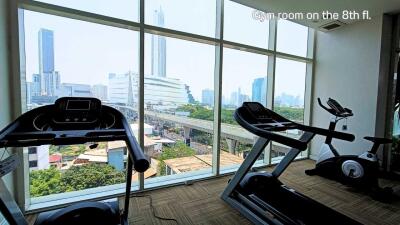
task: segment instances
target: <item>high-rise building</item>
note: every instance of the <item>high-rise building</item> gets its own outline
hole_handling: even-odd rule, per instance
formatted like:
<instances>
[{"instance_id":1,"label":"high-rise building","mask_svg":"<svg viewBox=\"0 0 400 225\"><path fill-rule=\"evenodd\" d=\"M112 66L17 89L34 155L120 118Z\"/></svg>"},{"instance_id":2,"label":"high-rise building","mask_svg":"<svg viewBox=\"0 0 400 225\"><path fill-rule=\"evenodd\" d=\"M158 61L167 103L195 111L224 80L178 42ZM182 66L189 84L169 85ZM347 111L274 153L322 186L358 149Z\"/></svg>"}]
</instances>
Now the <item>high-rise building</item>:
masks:
<instances>
[{"instance_id":1,"label":"high-rise building","mask_svg":"<svg viewBox=\"0 0 400 225\"><path fill-rule=\"evenodd\" d=\"M205 89L203 90L202 91L202 104L209 105L209 106L213 106L214 104L214 91L210 89Z\"/></svg>"},{"instance_id":2,"label":"high-rise building","mask_svg":"<svg viewBox=\"0 0 400 225\"><path fill-rule=\"evenodd\" d=\"M262 77L254 79L252 86L252 101L259 102L265 105L266 104L267 86L267 78L265 77Z\"/></svg>"},{"instance_id":3,"label":"high-rise building","mask_svg":"<svg viewBox=\"0 0 400 225\"><path fill-rule=\"evenodd\" d=\"M53 96L51 92L53 88L50 85L52 84L54 68L54 35L53 31L47 29L41 28L39 31L38 36L39 58L39 73L41 76L41 95Z\"/></svg>"},{"instance_id":4,"label":"high-rise building","mask_svg":"<svg viewBox=\"0 0 400 225\"><path fill-rule=\"evenodd\" d=\"M92 86L92 93L93 97L97 98L103 101L107 101L108 97L107 86L105 85L99 84L97 84Z\"/></svg>"},{"instance_id":5,"label":"high-rise building","mask_svg":"<svg viewBox=\"0 0 400 225\"><path fill-rule=\"evenodd\" d=\"M38 33L39 61L39 76L33 77L40 80L40 95L49 96L55 96L56 90L60 88L60 77L59 72L55 71L54 54L54 34L52 30L41 28ZM39 86L35 84L35 89Z\"/></svg>"},{"instance_id":6,"label":"high-rise building","mask_svg":"<svg viewBox=\"0 0 400 225\"><path fill-rule=\"evenodd\" d=\"M42 94L44 95L51 96L55 96L58 89L60 89L60 76L58 71L54 71L50 73L42 73L41 78L42 78L42 82L41 83L45 85L43 86L42 90Z\"/></svg>"},{"instance_id":7,"label":"high-rise building","mask_svg":"<svg viewBox=\"0 0 400 225\"><path fill-rule=\"evenodd\" d=\"M237 106L238 98L238 93L236 92L232 92L230 96L230 102L229 100L230 105Z\"/></svg>"},{"instance_id":8,"label":"high-rise building","mask_svg":"<svg viewBox=\"0 0 400 225\"><path fill-rule=\"evenodd\" d=\"M43 28L39 30L39 39L38 37L39 43L39 72L42 73L52 73L54 70L54 35L52 30L44 29Z\"/></svg>"},{"instance_id":9,"label":"high-rise building","mask_svg":"<svg viewBox=\"0 0 400 225\"><path fill-rule=\"evenodd\" d=\"M166 38L162 36L156 35L152 35L151 44L152 57L151 58L151 69L152 75L162 77L166 77ZM164 27L164 14L161 7L160 8L160 9L154 11L154 23L155 25L160 27Z\"/></svg>"},{"instance_id":10,"label":"high-rise building","mask_svg":"<svg viewBox=\"0 0 400 225\"><path fill-rule=\"evenodd\" d=\"M31 104L32 98L32 93L33 83L31 82L26 82L26 104Z\"/></svg>"},{"instance_id":11,"label":"high-rise building","mask_svg":"<svg viewBox=\"0 0 400 225\"><path fill-rule=\"evenodd\" d=\"M41 75L39 74L33 74L32 77L32 81L31 96L40 96L41 94Z\"/></svg>"}]
</instances>

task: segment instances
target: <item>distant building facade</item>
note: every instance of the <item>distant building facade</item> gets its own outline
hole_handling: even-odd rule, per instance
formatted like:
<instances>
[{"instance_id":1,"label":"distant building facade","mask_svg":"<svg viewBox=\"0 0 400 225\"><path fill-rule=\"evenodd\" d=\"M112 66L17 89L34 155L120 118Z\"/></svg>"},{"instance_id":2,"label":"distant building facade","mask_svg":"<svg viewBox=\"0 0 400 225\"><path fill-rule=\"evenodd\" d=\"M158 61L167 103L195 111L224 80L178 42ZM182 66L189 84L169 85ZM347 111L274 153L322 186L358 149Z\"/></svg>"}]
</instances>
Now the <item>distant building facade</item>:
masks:
<instances>
[{"instance_id":1,"label":"distant building facade","mask_svg":"<svg viewBox=\"0 0 400 225\"><path fill-rule=\"evenodd\" d=\"M202 104L209 105L209 106L213 106L214 104L214 91L210 89L205 89L203 90L202 91Z\"/></svg>"},{"instance_id":2,"label":"distant building facade","mask_svg":"<svg viewBox=\"0 0 400 225\"><path fill-rule=\"evenodd\" d=\"M60 97L70 97L74 96L75 97L92 97L91 88L91 86L86 84L79 84L67 83L63 83L58 91L57 96Z\"/></svg>"},{"instance_id":3,"label":"distant building facade","mask_svg":"<svg viewBox=\"0 0 400 225\"><path fill-rule=\"evenodd\" d=\"M267 79L266 77L263 77L254 79L252 85L252 101L259 102L265 105L266 104L267 86Z\"/></svg>"},{"instance_id":4,"label":"distant building facade","mask_svg":"<svg viewBox=\"0 0 400 225\"><path fill-rule=\"evenodd\" d=\"M106 85L98 84L94 85L93 85L91 89L92 95L94 97L99 99L103 101L107 101L108 99L108 90Z\"/></svg>"},{"instance_id":5,"label":"distant building facade","mask_svg":"<svg viewBox=\"0 0 400 225\"><path fill-rule=\"evenodd\" d=\"M152 35L151 40L151 49L152 53L151 62L151 71L152 75L160 77L166 77L166 38L162 36L156 35ZM159 9L154 11L154 23L155 25L160 27L164 27L164 14L161 8L161 6Z\"/></svg>"},{"instance_id":6,"label":"distant building facade","mask_svg":"<svg viewBox=\"0 0 400 225\"><path fill-rule=\"evenodd\" d=\"M43 146L28 147L28 153L29 169L30 171L35 170L40 170L47 169L50 167L49 158L49 146L47 145L41 145Z\"/></svg>"},{"instance_id":7,"label":"distant building facade","mask_svg":"<svg viewBox=\"0 0 400 225\"><path fill-rule=\"evenodd\" d=\"M144 99L145 107L148 108L161 110L174 109L189 102L187 86L182 83L179 79L155 76L145 76L144 83L145 94ZM137 74L129 72L125 74L110 74L109 77L109 87L108 85L109 99L110 103L130 105L137 105L138 95L138 82L139 76Z\"/></svg>"},{"instance_id":8,"label":"distant building facade","mask_svg":"<svg viewBox=\"0 0 400 225\"><path fill-rule=\"evenodd\" d=\"M34 76L34 80L39 78L40 82L40 95L52 96L56 96L56 90L59 89L60 81L60 77L59 72L55 71L54 54L54 33L52 30L44 29L40 29L38 34L39 58L39 76Z\"/></svg>"}]
</instances>

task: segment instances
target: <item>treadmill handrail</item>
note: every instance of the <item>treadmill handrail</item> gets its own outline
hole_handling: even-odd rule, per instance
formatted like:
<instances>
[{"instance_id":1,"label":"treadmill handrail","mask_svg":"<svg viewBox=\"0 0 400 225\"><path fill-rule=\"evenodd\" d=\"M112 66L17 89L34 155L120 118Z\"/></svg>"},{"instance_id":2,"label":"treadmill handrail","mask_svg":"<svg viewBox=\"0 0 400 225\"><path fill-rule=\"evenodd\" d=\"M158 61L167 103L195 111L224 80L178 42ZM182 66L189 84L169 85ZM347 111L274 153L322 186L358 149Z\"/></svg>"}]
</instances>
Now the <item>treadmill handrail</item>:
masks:
<instances>
[{"instance_id":1,"label":"treadmill handrail","mask_svg":"<svg viewBox=\"0 0 400 225\"><path fill-rule=\"evenodd\" d=\"M346 133L335 131L331 131L326 129L304 125L296 123L285 118L266 108L270 115L278 115L277 119L285 120L280 123L283 126L277 127L270 127L270 130L262 129L244 119L240 113L243 106L235 110L234 117L237 122L243 127L247 130L254 134L259 136L288 146L294 148L298 149L302 151L307 149L309 140L300 140L292 138L282 135L278 133L273 133L273 131L283 131L291 129L296 129L301 130L306 132L310 132L314 134L318 134L323 136L327 136L343 140L350 141L354 141L355 137L354 135Z\"/></svg>"},{"instance_id":2,"label":"treadmill handrail","mask_svg":"<svg viewBox=\"0 0 400 225\"><path fill-rule=\"evenodd\" d=\"M103 110L111 112L119 118L124 129L73 130L59 131L28 131L26 132L18 130L19 126L25 121L29 121L29 116L44 112L48 112L53 109L53 105L46 105L33 109L19 117L13 122L0 131L0 148L9 147L23 147L44 145L48 144L61 145L81 144L89 142L106 141L113 141L120 140L125 141L129 155L132 160L134 169L138 172L145 172L149 167L149 163L142 150L135 138L128 122L121 112L116 109L109 106L102 105Z\"/></svg>"}]
</instances>

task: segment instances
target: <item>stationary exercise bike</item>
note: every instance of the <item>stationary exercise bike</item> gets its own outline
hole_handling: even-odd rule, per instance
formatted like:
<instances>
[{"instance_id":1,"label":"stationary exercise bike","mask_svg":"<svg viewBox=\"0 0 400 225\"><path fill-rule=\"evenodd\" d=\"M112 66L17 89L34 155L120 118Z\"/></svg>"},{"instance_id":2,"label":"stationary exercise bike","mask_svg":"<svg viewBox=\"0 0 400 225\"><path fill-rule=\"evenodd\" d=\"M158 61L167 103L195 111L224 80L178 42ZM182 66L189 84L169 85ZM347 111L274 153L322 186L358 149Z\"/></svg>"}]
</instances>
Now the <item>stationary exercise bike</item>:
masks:
<instances>
[{"instance_id":1,"label":"stationary exercise bike","mask_svg":"<svg viewBox=\"0 0 400 225\"><path fill-rule=\"evenodd\" d=\"M352 186L361 189L369 191L375 199L382 201L388 201L392 194L392 188L380 188L378 179L380 175L380 166L376 152L377 152L381 144L387 144L392 142L392 140L387 138L369 137L365 137L363 138L374 143L371 149L359 155L340 155L332 144L332 137L327 136L321 147L315 168L304 171L308 175L319 175L327 178L336 180L344 184ZM319 97L318 102L321 107L333 115L329 125L329 130L334 131L336 127L337 122L343 119L353 116L352 110L342 107L336 100L329 98L327 102L328 106L323 105ZM343 129L347 129L347 125L344 125Z\"/></svg>"}]
</instances>

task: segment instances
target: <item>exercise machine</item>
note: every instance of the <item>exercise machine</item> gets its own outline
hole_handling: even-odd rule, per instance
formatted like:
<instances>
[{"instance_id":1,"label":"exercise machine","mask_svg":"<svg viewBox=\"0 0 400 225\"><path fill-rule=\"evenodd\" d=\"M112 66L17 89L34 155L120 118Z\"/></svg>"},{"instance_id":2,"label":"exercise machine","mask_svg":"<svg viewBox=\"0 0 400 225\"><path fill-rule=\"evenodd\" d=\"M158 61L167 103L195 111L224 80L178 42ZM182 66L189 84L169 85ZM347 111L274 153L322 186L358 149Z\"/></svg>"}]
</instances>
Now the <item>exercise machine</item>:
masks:
<instances>
[{"instance_id":1,"label":"exercise machine","mask_svg":"<svg viewBox=\"0 0 400 225\"><path fill-rule=\"evenodd\" d=\"M325 141L322 145L317 159L315 168L305 171L307 175L319 175L327 178L336 180L344 184L350 185L360 189L370 191L373 198L383 201L387 201L391 199L392 188L379 188L380 165L376 154L381 144L388 144L392 142L392 140L387 138L369 137L365 137L363 138L374 143L370 150L358 155L340 155L339 153L332 144L332 137L326 137ZM326 106L322 103L320 98L318 98L318 102L321 107L334 116L330 119L329 130L334 131L338 121L353 116L352 110L342 107L336 100L329 98Z\"/></svg>"},{"instance_id":2,"label":"exercise machine","mask_svg":"<svg viewBox=\"0 0 400 225\"><path fill-rule=\"evenodd\" d=\"M245 129L259 137L248 156L245 159L238 170L235 174L222 194L221 198L231 206L236 209L243 215L256 224L294 224L299 225L310 224L314 225L361 224L348 217L310 198L283 184L278 178L298 155L301 152L307 149L308 144L316 134L340 139L348 141L354 141L353 135L295 123L264 107L260 103L254 102L246 102L234 112L234 116L237 122ZM271 173L267 172L249 172L252 166L270 141L276 142L291 147L290 151L286 155L275 168ZM295 129L304 132L298 140L284 135L281 132Z\"/></svg>"},{"instance_id":3,"label":"exercise machine","mask_svg":"<svg viewBox=\"0 0 400 225\"><path fill-rule=\"evenodd\" d=\"M0 131L0 148L37 146L42 145L68 145L120 140L125 141L128 151L124 207L120 209L118 201L104 202L89 201L79 203L60 209L39 214L34 225L82 225L86 224L107 225L127 225L131 185L132 170L143 172L149 168L149 162L144 155L135 138L128 122L121 112L111 107L101 104L101 101L95 98L65 97L58 99L54 104L39 107L25 113ZM2 179L0 179L0 211L10 225L28 225L21 211L7 189ZM19 161L17 153L0 162L0 172L2 176L16 169Z\"/></svg>"}]
</instances>

